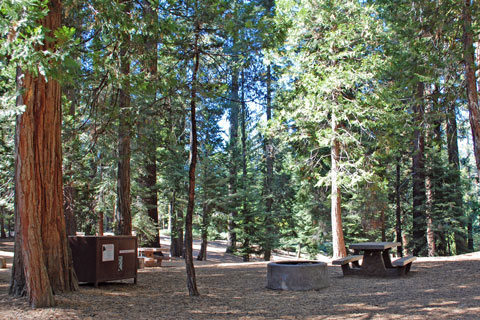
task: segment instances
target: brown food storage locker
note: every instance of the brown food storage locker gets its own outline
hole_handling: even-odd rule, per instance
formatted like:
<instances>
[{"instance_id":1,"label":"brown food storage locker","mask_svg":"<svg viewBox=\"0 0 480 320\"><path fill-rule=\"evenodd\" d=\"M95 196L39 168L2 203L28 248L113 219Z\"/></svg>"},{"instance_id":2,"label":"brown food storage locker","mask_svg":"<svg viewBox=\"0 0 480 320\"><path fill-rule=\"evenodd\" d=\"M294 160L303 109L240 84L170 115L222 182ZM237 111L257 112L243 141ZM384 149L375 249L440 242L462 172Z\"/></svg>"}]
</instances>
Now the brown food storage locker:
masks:
<instances>
[{"instance_id":1,"label":"brown food storage locker","mask_svg":"<svg viewBox=\"0 0 480 320\"><path fill-rule=\"evenodd\" d=\"M133 278L135 283L137 283L137 240L136 236L70 236L69 241L72 253L74 268L79 282L93 283L97 287L100 282Z\"/></svg>"}]
</instances>

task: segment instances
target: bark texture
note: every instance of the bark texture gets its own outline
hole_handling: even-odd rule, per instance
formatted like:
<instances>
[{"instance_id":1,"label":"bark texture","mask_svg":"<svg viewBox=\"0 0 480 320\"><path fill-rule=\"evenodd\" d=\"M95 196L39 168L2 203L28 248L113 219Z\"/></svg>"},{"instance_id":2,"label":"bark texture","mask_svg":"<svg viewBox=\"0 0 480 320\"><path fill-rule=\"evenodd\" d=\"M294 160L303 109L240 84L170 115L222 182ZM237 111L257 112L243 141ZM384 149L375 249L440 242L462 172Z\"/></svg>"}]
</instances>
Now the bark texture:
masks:
<instances>
[{"instance_id":1,"label":"bark texture","mask_svg":"<svg viewBox=\"0 0 480 320\"><path fill-rule=\"evenodd\" d=\"M413 186L413 206L412 210L413 222L413 255L424 255L426 252L426 218L425 213L426 201L425 178L425 162L424 158L425 148L425 137L423 128L424 122L424 114L425 112L423 103L424 87L424 83L419 83L416 89L417 101L414 105L415 128L414 135L413 159L412 164Z\"/></svg>"},{"instance_id":2,"label":"bark texture","mask_svg":"<svg viewBox=\"0 0 480 320\"><path fill-rule=\"evenodd\" d=\"M200 27L197 23L196 28L194 47L195 57L195 62L192 77L191 100L190 106L191 108L191 112L190 153L189 182L189 193L187 210L185 222L185 259L187 275L187 285L190 296L198 296L199 294L197 287L196 280L195 270L193 262L193 244L192 225L195 203L195 185L196 175L197 153L197 133L196 114L197 76L199 68L200 52L199 47Z\"/></svg>"},{"instance_id":3,"label":"bark texture","mask_svg":"<svg viewBox=\"0 0 480 320\"><path fill-rule=\"evenodd\" d=\"M244 72L242 69L241 77L242 81L241 82L242 93L241 100L241 135L242 157L242 176L241 180L242 184L242 204L243 228L245 233L242 246L243 261L246 262L250 261L250 255L252 252L251 243L251 239L253 236L253 218L251 210L249 209L248 200L247 171L247 132L246 128L247 114L247 107L245 99L245 79Z\"/></svg>"},{"instance_id":4,"label":"bark texture","mask_svg":"<svg viewBox=\"0 0 480 320\"><path fill-rule=\"evenodd\" d=\"M171 225L172 229L171 234L171 245L170 250L171 256L180 257L184 255L183 251L184 245L183 239L184 239L183 223L184 223L183 213L182 209L176 207L176 192L175 189L172 193L172 198L170 204L170 209Z\"/></svg>"},{"instance_id":5,"label":"bark texture","mask_svg":"<svg viewBox=\"0 0 480 320\"><path fill-rule=\"evenodd\" d=\"M469 114L469 118L473 140L473 146L477 169L477 174L480 179L480 109L478 101L478 96L475 69L475 55L473 43L472 18L471 11L471 0L465 0L463 10L463 38L464 60L466 80L466 85Z\"/></svg>"},{"instance_id":6,"label":"bark texture","mask_svg":"<svg viewBox=\"0 0 480 320\"><path fill-rule=\"evenodd\" d=\"M31 307L47 307L55 305L53 293L77 290L77 283L69 253L63 207L62 163L61 144L61 96L59 83L51 79L47 82L43 76L36 76L26 71L22 77L17 79L24 92L19 102L27 106L25 112L16 119L15 173L16 191L15 199L17 220L16 229L16 256L10 293L15 294L27 294ZM49 13L40 23L50 30L55 30L61 26L61 1L49 1ZM47 40L39 50L54 50L54 42ZM16 273L23 272L23 276Z\"/></svg>"},{"instance_id":7,"label":"bark texture","mask_svg":"<svg viewBox=\"0 0 480 320\"><path fill-rule=\"evenodd\" d=\"M396 175L395 190L396 212L396 223L395 227L396 233L396 242L402 243L402 218L401 199L400 190L401 182L400 177L401 179L401 158L397 156L396 169ZM403 257L403 245L397 248L397 256Z\"/></svg>"},{"instance_id":8,"label":"bark texture","mask_svg":"<svg viewBox=\"0 0 480 320\"><path fill-rule=\"evenodd\" d=\"M142 177L142 184L145 190L142 195L143 201L147 208L147 213L150 219L158 226L158 209L157 205L158 199L156 181L157 168L156 147L157 146L155 125L152 117L147 114L142 123L143 127L141 129L145 155L144 163L145 173ZM146 68L149 76L152 80L157 78L157 38L153 30L145 43L145 50L147 55ZM145 16L151 24L151 26L155 26L155 22L158 18L156 13L150 1L143 1ZM160 236L158 231L154 238L148 244L149 247L160 247ZM156 97L156 92L155 88L150 88L152 93L150 98L152 105L155 101Z\"/></svg>"},{"instance_id":9,"label":"bark texture","mask_svg":"<svg viewBox=\"0 0 480 320\"><path fill-rule=\"evenodd\" d=\"M265 142L266 166L265 189L265 193L266 197L265 202L266 219L265 223L267 227L266 244L264 250L264 260L268 262L271 258L272 244L272 237L274 232L273 227L272 206L273 208L273 179L274 157L274 152L273 141L271 137L268 137ZM267 122L272 119L272 107L271 68L269 64L267 68L267 103L266 112Z\"/></svg>"},{"instance_id":10,"label":"bark texture","mask_svg":"<svg viewBox=\"0 0 480 320\"><path fill-rule=\"evenodd\" d=\"M206 199L204 199L202 206L202 221L201 242L201 247L198 254L197 259L197 260L202 261L206 261L207 259L208 237L208 226L209 206L206 201ZM206 186L204 186L204 193L206 193L206 189L205 191Z\"/></svg>"},{"instance_id":11,"label":"bark texture","mask_svg":"<svg viewBox=\"0 0 480 320\"><path fill-rule=\"evenodd\" d=\"M339 169L338 165L340 160L340 143L336 136L338 132L338 126L336 118L335 111L332 111L332 130L333 138L331 150L331 213L332 233L333 255L334 259L341 258L346 256L346 250L344 241L341 211L341 195L340 188L338 184L338 179Z\"/></svg>"},{"instance_id":12,"label":"bark texture","mask_svg":"<svg viewBox=\"0 0 480 320\"><path fill-rule=\"evenodd\" d=\"M426 145L431 149L425 153L426 171L425 182L426 204L425 214L426 216L426 234L428 250L428 256L432 257L437 254L436 232L435 227L437 216L435 212L436 201L438 196L440 180L442 173L436 162L437 155L440 154L441 143L441 135L437 133L439 126L440 128L438 109L438 105L434 99L433 103L427 105L426 112L428 120L425 125L426 129ZM439 95L437 90L432 97L434 98Z\"/></svg>"},{"instance_id":13,"label":"bark texture","mask_svg":"<svg viewBox=\"0 0 480 320\"><path fill-rule=\"evenodd\" d=\"M232 253L236 251L237 241L237 235L235 230L236 226L236 220L238 215L237 208L237 185L238 157L239 154L238 145L239 115L240 112L238 103L239 101L239 73L237 69L235 69L232 75L231 94L230 127L230 136L229 147L230 151L229 184L229 195L231 199L230 209L230 215L228 223L227 246L226 253Z\"/></svg>"},{"instance_id":14,"label":"bark texture","mask_svg":"<svg viewBox=\"0 0 480 320\"><path fill-rule=\"evenodd\" d=\"M119 116L118 139L118 158L117 181L117 233L121 235L131 235L132 229L131 200L131 168L130 164L131 156L131 133L132 131L130 105L131 105L129 76L130 72L130 60L128 56L128 50L130 42L129 35L125 34L121 45L120 54L120 71L123 77L121 89L119 91Z\"/></svg>"},{"instance_id":15,"label":"bark texture","mask_svg":"<svg viewBox=\"0 0 480 320\"><path fill-rule=\"evenodd\" d=\"M458 221L460 230L465 230L467 224L465 220L462 200L461 183L460 163L458 145L457 128L455 104L453 102L449 102L446 107L446 121L448 159L452 172L449 182L454 185L453 196L455 203L456 220ZM468 251L466 236L464 232L455 232L455 243L457 254L460 254Z\"/></svg>"},{"instance_id":16,"label":"bark texture","mask_svg":"<svg viewBox=\"0 0 480 320\"><path fill-rule=\"evenodd\" d=\"M14 251L15 253L13 261L11 278L9 290L10 295L19 297L27 295L27 291L25 279L25 273L23 269L24 266L22 250L22 235L20 231L20 222L21 224L20 215L15 207L15 233L16 231L14 246ZM16 199L17 197L15 193L15 204L17 201ZM19 99L21 100L21 96Z\"/></svg>"},{"instance_id":17,"label":"bark texture","mask_svg":"<svg viewBox=\"0 0 480 320\"><path fill-rule=\"evenodd\" d=\"M71 185L64 185L64 211L66 223L66 229L67 235L75 235L77 230L77 226L75 214L74 210L75 188Z\"/></svg>"}]
</instances>

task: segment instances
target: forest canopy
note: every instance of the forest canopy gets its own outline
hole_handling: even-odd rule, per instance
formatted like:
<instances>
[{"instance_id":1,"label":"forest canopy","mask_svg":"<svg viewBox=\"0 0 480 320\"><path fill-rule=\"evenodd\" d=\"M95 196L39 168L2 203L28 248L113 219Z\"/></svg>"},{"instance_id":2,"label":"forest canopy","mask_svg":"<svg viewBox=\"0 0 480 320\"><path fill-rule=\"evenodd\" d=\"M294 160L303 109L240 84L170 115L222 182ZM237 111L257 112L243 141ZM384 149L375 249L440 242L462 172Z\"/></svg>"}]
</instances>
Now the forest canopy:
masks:
<instances>
[{"instance_id":1,"label":"forest canopy","mask_svg":"<svg viewBox=\"0 0 480 320\"><path fill-rule=\"evenodd\" d=\"M63 205L67 234L136 233L143 245L159 246L159 233L171 236L173 255L182 256L191 224L193 236L204 240L199 259L205 259L207 239L227 239L229 250L248 261L254 254L269 260L273 250L281 249L306 253L313 257L320 253L336 256L346 255L345 244L361 241L399 241L406 252L427 256L462 254L479 246L479 209L480 117L478 100L480 52L479 1L301 0L225 0L53 1L61 4L61 26L52 31L42 22L52 14L47 0L3 0L0 5L0 229L2 238L15 234L15 158L20 156L15 147L17 119L30 108L22 103L28 90L20 84L25 74L60 84Z\"/></svg>"}]
</instances>

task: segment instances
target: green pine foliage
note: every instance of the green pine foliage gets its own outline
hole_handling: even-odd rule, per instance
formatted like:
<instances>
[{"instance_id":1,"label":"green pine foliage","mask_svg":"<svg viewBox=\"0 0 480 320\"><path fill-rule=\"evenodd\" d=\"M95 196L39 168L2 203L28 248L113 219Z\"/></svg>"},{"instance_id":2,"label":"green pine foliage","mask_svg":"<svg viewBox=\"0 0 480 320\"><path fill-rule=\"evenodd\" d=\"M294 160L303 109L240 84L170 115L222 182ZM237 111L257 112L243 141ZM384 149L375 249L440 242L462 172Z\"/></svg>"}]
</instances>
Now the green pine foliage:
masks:
<instances>
[{"instance_id":1,"label":"green pine foliage","mask_svg":"<svg viewBox=\"0 0 480 320\"><path fill-rule=\"evenodd\" d=\"M38 26L38 20L46 15L46 1L31 0L13 1L1 1L0 6L0 214L13 224L15 116L24 110L15 104L19 93L15 84L17 67L61 81L63 96L63 170L66 199L66 207L73 209L77 231L96 234L103 215L104 231L114 231L117 196L117 152L120 105L119 91L128 82L131 104L126 118L131 125L131 196L134 229L145 244L155 237L157 231L170 225L172 235L181 237L188 196L189 115L195 23L200 23L200 65L197 88L198 158L194 234L225 239L233 221L237 252L246 260L277 249L296 251L315 257L318 253L332 254L331 211L331 142L340 141L339 179L342 198L343 231L346 245L360 241L396 241L399 215L405 251L411 251L415 244L413 212L420 212L426 227L428 216L436 250L432 255L453 255L476 249L479 245L478 188L469 142L461 44L461 6L450 2L326 0L230 1L137 1L64 1L64 27L52 35ZM415 132L425 136L426 201L414 208L412 156ZM149 204L144 194L157 193L158 225L148 217ZM55 38L59 45L55 52L35 52L34 47L49 37ZM144 184L148 161L155 161L156 186ZM121 73L122 54L130 61L130 74ZM451 137L452 115L457 124L458 139ZM421 119L415 118L415 108L420 105L426 110ZM474 14L474 35L479 35L478 14ZM415 95L419 83L426 89L421 97ZM271 108L272 119L266 121L267 104ZM332 130L333 115L338 119L337 130ZM451 138L460 141L456 152ZM421 254L430 254L426 245ZM273 163L271 176L268 166Z\"/></svg>"}]
</instances>

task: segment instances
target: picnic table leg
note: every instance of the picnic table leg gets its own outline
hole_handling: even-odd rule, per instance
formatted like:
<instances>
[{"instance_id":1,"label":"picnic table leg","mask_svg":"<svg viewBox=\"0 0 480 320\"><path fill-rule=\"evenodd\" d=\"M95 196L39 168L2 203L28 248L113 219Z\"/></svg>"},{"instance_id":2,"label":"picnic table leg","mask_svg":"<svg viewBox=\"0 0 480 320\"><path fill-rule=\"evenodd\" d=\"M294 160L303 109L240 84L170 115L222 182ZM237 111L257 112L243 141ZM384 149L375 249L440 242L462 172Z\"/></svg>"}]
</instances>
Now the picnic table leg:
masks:
<instances>
[{"instance_id":1,"label":"picnic table leg","mask_svg":"<svg viewBox=\"0 0 480 320\"><path fill-rule=\"evenodd\" d=\"M359 261L353 261L352 264L352 266L356 268L360 268L361 267ZM354 255L361 255L360 252L360 250L354 250Z\"/></svg>"},{"instance_id":2,"label":"picnic table leg","mask_svg":"<svg viewBox=\"0 0 480 320\"><path fill-rule=\"evenodd\" d=\"M390 249L385 249L382 254L383 256L383 260L386 268L394 268L392 264L389 252L390 252Z\"/></svg>"},{"instance_id":3,"label":"picnic table leg","mask_svg":"<svg viewBox=\"0 0 480 320\"><path fill-rule=\"evenodd\" d=\"M362 269L362 274L367 275L385 275L386 271L385 264L382 255L381 251L377 250L365 250L363 258L362 266L361 271Z\"/></svg>"},{"instance_id":4,"label":"picnic table leg","mask_svg":"<svg viewBox=\"0 0 480 320\"><path fill-rule=\"evenodd\" d=\"M405 266L401 266L395 267L398 276L405 276L410 270L412 263L410 263Z\"/></svg>"},{"instance_id":5,"label":"picnic table leg","mask_svg":"<svg viewBox=\"0 0 480 320\"><path fill-rule=\"evenodd\" d=\"M412 263L410 263L405 266L400 267L396 267L397 271L397 273L399 276L403 276L409 273Z\"/></svg>"}]
</instances>

